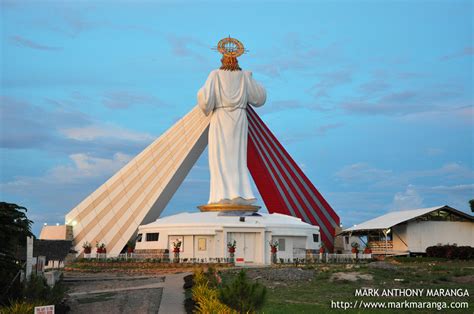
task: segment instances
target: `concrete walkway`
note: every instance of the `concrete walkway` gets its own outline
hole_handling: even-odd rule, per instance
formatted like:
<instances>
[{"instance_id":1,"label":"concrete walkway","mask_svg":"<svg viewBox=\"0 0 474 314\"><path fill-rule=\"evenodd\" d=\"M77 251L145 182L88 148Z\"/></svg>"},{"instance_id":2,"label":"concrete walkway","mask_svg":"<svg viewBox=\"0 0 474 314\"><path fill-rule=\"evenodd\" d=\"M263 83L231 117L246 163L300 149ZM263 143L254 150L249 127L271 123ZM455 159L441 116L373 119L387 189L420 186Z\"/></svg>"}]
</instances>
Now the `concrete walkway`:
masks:
<instances>
[{"instance_id":1,"label":"concrete walkway","mask_svg":"<svg viewBox=\"0 0 474 314\"><path fill-rule=\"evenodd\" d=\"M100 290L93 290L84 292L80 292L68 293L71 297L88 295L91 294L96 294L112 292L118 292L134 290L149 289L159 288L163 288L164 284L165 283L161 282L160 283L144 285L140 286L129 287L121 288L106 289Z\"/></svg>"},{"instance_id":2,"label":"concrete walkway","mask_svg":"<svg viewBox=\"0 0 474 314\"><path fill-rule=\"evenodd\" d=\"M183 288L184 282L183 277L193 273L189 272L184 272L175 274L162 274L159 276L118 276L111 274L92 275L86 274L69 274L65 276L64 280L70 291L68 294L70 298L69 302L72 314L88 314L96 312L109 314L122 313L144 313L177 314L185 313L184 302L185 297Z\"/></svg>"},{"instance_id":3,"label":"concrete walkway","mask_svg":"<svg viewBox=\"0 0 474 314\"><path fill-rule=\"evenodd\" d=\"M166 276L163 288L164 288L159 309L159 314L185 314L184 303L185 297L183 288L184 282L184 277L193 273L189 272L183 272L185 273L174 274L170 274L166 275Z\"/></svg>"}]
</instances>

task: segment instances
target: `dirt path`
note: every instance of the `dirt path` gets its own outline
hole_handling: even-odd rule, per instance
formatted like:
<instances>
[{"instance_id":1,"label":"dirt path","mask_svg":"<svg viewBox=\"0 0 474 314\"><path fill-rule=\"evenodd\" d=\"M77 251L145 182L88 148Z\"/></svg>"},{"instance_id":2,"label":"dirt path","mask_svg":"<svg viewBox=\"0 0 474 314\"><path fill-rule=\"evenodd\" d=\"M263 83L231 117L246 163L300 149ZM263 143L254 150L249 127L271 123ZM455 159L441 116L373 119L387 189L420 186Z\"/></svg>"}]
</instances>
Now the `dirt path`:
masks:
<instances>
[{"instance_id":1,"label":"dirt path","mask_svg":"<svg viewBox=\"0 0 474 314\"><path fill-rule=\"evenodd\" d=\"M65 273L64 281L68 288L69 301L68 303L71 309L71 313L148 313L184 313L183 300L184 302L183 277L188 273L155 275L137 276L109 273Z\"/></svg>"}]
</instances>

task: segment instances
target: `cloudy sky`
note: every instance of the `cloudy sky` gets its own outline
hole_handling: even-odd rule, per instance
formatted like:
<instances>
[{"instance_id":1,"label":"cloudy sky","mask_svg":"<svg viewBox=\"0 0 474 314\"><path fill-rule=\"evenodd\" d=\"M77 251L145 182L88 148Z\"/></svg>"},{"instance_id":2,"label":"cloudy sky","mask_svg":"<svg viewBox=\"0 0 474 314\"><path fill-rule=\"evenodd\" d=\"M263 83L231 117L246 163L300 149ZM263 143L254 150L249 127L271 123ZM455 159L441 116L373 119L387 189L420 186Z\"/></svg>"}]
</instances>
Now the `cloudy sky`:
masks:
<instances>
[{"instance_id":1,"label":"cloudy sky","mask_svg":"<svg viewBox=\"0 0 474 314\"><path fill-rule=\"evenodd\" d=\"M203 2L45 1L11 1L1 0L1 119L0 134L1 156L1 200L27 206L37 234L43 223L63 223L65 214L195 105L197 92L211 70L219 66L219 55L211 49L222 38L230 35L241 40L250 51L239 60L242 67L251 71L267 88L268 102L258 113L271 129L348 226L390 211L447 204L464 211L469 211L468 200L474 197L473 126L473 10L471 1L379 1L285 2ZM208 158L204 154L162 215L193 210L208 200Z\"/></svg>"}]
</instances>

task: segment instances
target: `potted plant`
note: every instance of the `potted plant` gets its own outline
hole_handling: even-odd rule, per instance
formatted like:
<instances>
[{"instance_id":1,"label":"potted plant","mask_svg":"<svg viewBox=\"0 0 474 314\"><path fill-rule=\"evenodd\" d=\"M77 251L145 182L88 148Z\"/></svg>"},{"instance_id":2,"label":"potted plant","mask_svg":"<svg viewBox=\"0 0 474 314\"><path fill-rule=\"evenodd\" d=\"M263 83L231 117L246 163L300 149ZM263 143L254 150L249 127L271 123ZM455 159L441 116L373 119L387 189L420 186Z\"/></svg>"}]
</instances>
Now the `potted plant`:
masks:
<instances>
[{"instance_id":1,"label":"potted plant","mask_svg":"<svg viewBox=\"0 0 474 314\"><path fill-rule=\"evenodd\" d=\"M272 263L276 264L277 260L278 245L279 245L278 241L274 240L276 241L271 241L269 242L271 250L272 262Z\"/></svg>"},{"instance_id":2,"label":"potted plant","mask_svg":"<svg viewBox=\"0 0 474 314\"><path fill-rule=\"evenodd\" d=\"M359 245L360 247L359 243L355 242L352 242L351 245L352 249L351 252L357 254L359 251Z\"/></svg>"},{"instance_id":3,"label":"potted plant","mask_svg":"<svg viewBox=\"0 0 474 314\"><path fill-rule=\"evenodd\" d=\"M325 246L323 242L322 241L319 249L319 253L321 254L325 253Z\"/></svg>"},{"instance_id":4,"label":"potted plant","mask_svg":"<svg viewBox=\"0 0 474 314\"><path fill-rule=\"evenodd\" d=\"M99 254L105 254L106 252L106 247L104 243L99 244L98 240L96 243L96 253Z\"/></svg>"},{"instance_id":5,"label":"potted plant","mask_svg":"<svg viewBox=\"0 0 474 314\"><path fill-rule=\"evenodd\" d=\"M131 240L129 242L128 240L127 247L127 253L131 254L132 253L134 252L135 246L135 242Z\"/></svg>"},{"instance_id":6,"label":"potted plant","mask_svg":"<svg viewBox=\"0 0 474 314\"><path fill-rule=\"evenodd\" d=\"M180 250L182 243L180 239L176 239L173 243L173 244L174 262L178 263L179 262L179 258Z\"/></svg>"},{"instance_id":7,"label":"potted plant","mask_svg":"<svg viewBox=\"0 0 474 314\"><path fill-rule=\"evenodd\" d=\"M91 250L92 246L91 243L90 243L87 241L85 241L82 246L84 249L84 254L91 254Z\"/></svg>"},{"instance_id":8,"label":"potted plant","mask_svg":"<svg viewBox=\"0 0 474 314\"><path fill-rule=\"evenodd\" d=\"M366 254L371 254L372 252L371 246L370 243L367 243L364 249L363 253Z\"/></svg>"},{"instance_id":9,"label":"potted plant","mask_svg":"<svg viewBox=\"0 0 474 314\"><path fill-rule=\"evenodd\" d=\"M235 240L232 242L228 242L227 244L230 260L231 258L231 263L234 263L234 257L236 246L236 242Z\"/></svg>"}]
</instances>

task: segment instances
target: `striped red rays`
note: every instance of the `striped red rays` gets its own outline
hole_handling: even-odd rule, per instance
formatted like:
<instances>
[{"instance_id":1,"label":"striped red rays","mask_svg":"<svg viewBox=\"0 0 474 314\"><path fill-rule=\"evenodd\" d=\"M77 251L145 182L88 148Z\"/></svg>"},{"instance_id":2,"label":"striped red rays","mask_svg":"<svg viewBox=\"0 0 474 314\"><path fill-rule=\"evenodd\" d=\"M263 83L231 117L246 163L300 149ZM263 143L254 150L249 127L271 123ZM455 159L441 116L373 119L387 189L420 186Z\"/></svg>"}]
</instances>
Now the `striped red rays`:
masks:
<instances>
[{"instance_id":1,"label":"striped red rays","mask_svg":"<svg viewBox=\"0 0 474 314\"><path fill-rule=\"evenodd\" d=\"M321 239L329 250L333 250L335 230L340 221L338 216L290 156L253 109L249 107L247 112L249 122L248 167L253 178L267 208L270 213L279 213L298 217L306 222L320 227Z\"/></svg>"}]
</instances>

